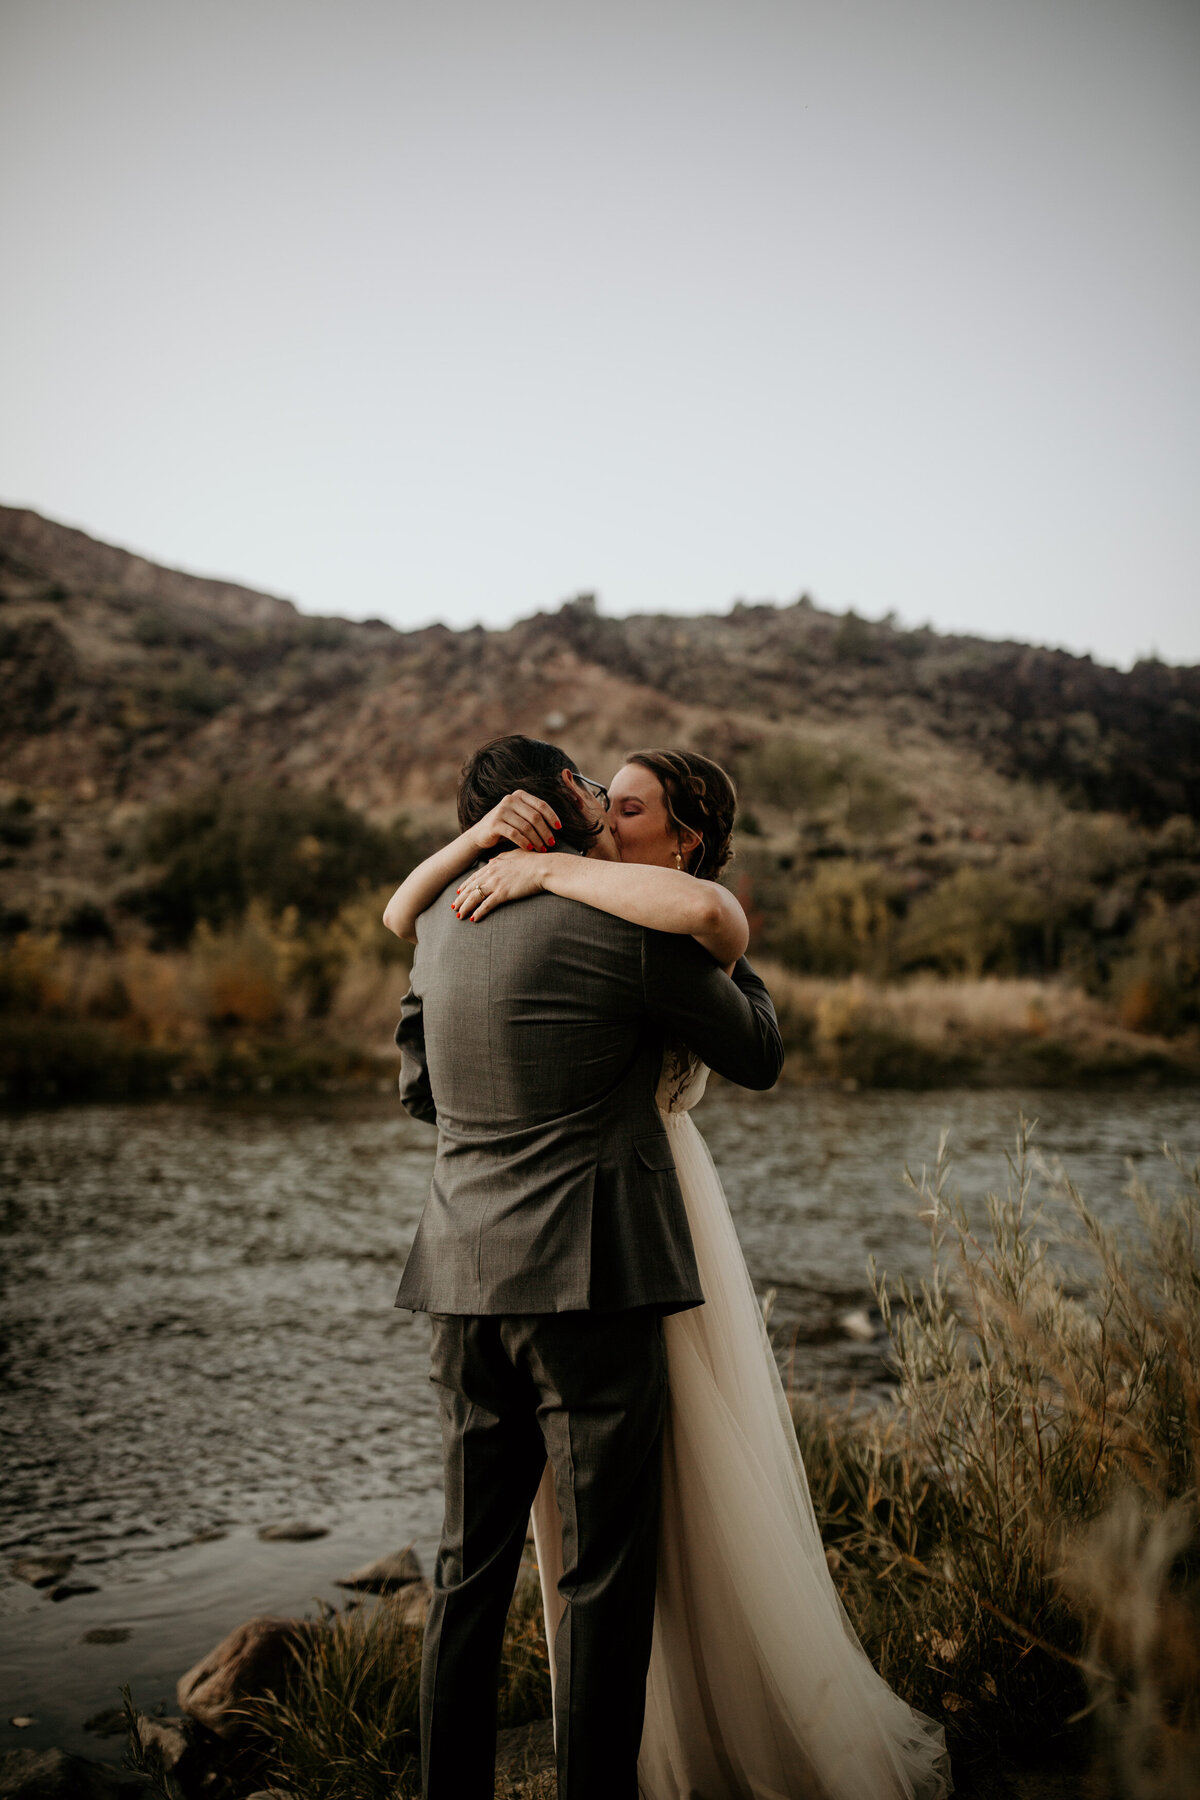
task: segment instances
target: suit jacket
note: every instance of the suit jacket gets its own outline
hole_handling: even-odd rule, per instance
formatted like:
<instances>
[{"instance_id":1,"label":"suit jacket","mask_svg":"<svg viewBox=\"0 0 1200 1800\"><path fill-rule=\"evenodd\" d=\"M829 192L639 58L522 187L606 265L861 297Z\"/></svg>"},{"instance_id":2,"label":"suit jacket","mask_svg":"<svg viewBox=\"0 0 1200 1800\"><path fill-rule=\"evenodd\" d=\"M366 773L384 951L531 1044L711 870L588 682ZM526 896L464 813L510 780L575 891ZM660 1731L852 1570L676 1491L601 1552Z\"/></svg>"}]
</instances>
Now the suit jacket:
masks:
<instances>
[{"instance_id":1,"label":"suit jacket","mask_svg":"<svg viewBox=\"0 0 1200 1800\"><path fill-rule=\"evenodd\" d=\"M640 928L577 902L544 893L499 909L476 926L452 914L449 888L421 917L411 982L396 1035L402 1053L401 1098L408 1113L438 1125L435 1175L395 1302L412 1310L474 1315L656 1307L667 1313L703 1302L671 1147L654 1099L665 1039L682 1040L710 1067L743 1086L768 1089L778 1077L784 1053L767 988L742 958L730 981L694 939Z\"/></svg>"}]
</instances>

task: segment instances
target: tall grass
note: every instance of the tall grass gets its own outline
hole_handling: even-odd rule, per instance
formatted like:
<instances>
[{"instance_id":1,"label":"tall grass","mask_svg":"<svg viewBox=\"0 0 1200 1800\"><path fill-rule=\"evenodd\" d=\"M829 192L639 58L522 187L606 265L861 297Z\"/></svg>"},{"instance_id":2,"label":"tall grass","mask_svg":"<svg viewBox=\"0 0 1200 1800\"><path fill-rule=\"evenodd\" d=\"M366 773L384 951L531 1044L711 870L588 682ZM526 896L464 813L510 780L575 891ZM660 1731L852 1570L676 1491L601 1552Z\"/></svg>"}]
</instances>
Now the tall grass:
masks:
<instances>
[{"instance_id":1,"label":"tall grass","mask_svg":"<svg viewBox=\"0 0 1200 1800\"><path fill-rule=\"evenodd\" d=\"M420 1794L419 1739L419 1684L422 1630L407 1620L403 1594L396 1601L326 1613L326 1627L297 1658L294 1674L283 1696L267 1696L248 1709L260 1753L265 1779L297 1800L407 1800ZM549 1669L536 1569L523 1562L505 1630L498 1704L500 1729L550 1715ZM473 1729L473 1721L463 1720L464 1731Z\"/></svg>"},{"instance_id":2,"label":"tall grass","mask_svg":"<svg viewBox=\"0 0 1200 1800\"><path fill-rule=\"evenodd\" d=\"M943 1138L933 1170L910 1182L930 1232L930 1272L917 1288L877 1281L877 1297L889 1331L898 1385L893 1405L874 1415L832 1414L797 1398L795 1409L831 1562L859 1634L882 1672L915 1704L943 1719L960 1749L1083 1753L1088 1719L1113 1792L1159 1800L1200 1793L1200 1613L1197 1478L1200 1444L1200 1171L1172 1163L1178 1189L1160 1202L1136 1179L1129 1187L1139 1233L1103 1227L1069 1179L1061 1179L1044 1208L1035 1207L1029 1130L1023 1121L1002 1190L989 1196L977 1222L950 1193L951 1164ZM1050 1228L1091 1265L1086 1284L1047 1254Z\"/></svg>"},{"instance_id":3,"label":"tall grass","mask_svg":"<svg viewBox=\"0 0 1200 1800\"><path fill-rule=\"evenodd\" d=\"M1067 1759L1090 1795L1137 1800L1198 1800L1200 1784L1200 1170L1169 1159L1171 1191L1161 1198L1131 1177L1129 1227L1106 1227L1065 1175L1040 1186L1030 1127L1022 1120L1001 1182L973 1216L952 1191L952 1163L944 1136L932 1169L907 1178L929 1236L929 1272L917 1286L877 1279L876 1295L889 1332L896 1384L893 1400L870 1413L793 1392L793 1412L831 1570L856 1629L880 1672L906 1699L946 1725L960 1787L970 1793L972 1761ZM420 1629L406 1622L403 1606L386 1603L329 1615L282 1697L269 1696L251 1709L265 1780L299 1800L405 1800L416 1795ZM548 1663L535 1570L524 1564L507 1624L499 1701L501 1727L549 1713ZM524 1792L554 1791L544 1775Z\"/></svg>"},{"instance_id":4,"label":"tall grass","mask_svg":"<svg viewBox=\"0 0 1200 1800\"><path fill-rule=\"evenodd\" d=\"M861 1086L924 1087L1003 1084L1018 1081L1054 1086L1099 1078L1128 1080L1132 1074L1193 1079L1200 1074L1200 1044L1182 1037L1171 1040L1129 1029L1109 1003L1061 981L1028 977L953 979L922 973L897 982L873 981L859 973L842 979L800 974L764 960L758 964L771 989L789 1051L788 1078L817 1079Z\"/></svg>"},{"instance_id":5,"label":"tall grass","mask_svg":"<svg viewBox=\"0 0 1200 1800\"><path fill-rule=\"evenodd\" d=\"M380 1079L396 1067L392 1036L408 982L409 948L384 931L379 920L386 895L382 892L349 902L332 920L301 925L294 907L274 918L257 902L218 929L200 922L186 950L153 950L143 943L64 943L56 933L24 932L0 947L0 1086L18 1097L50 1090L62 1094L232 1085L303 1086L347 1078Z\"/></svg>"}]
</instances>

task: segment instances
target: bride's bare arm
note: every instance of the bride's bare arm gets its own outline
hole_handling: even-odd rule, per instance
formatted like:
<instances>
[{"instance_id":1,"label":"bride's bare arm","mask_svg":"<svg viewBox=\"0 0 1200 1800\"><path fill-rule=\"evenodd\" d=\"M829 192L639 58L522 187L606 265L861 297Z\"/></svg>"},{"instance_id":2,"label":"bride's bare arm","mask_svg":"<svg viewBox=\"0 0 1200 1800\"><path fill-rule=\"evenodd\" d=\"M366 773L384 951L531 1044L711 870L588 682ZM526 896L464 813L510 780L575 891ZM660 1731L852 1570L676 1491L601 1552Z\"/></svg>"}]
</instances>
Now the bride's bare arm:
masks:
<instances>
[{"instance_id":1,"label":"bride's bare arm","mask_svg":"<svg viewBox=\"0 0 1200 1800\"><path fill-rule=\"evenodd\" d=\"M634 923L673 934L693 936L722 965L728 967L746 951L749 933L745 914L735 898L717 883L695 878L688 873L655 866L604 861L564 854L548 856L515 852L498 857L470 884L466 884L452 903L460 918L479 920L495 907L543 890L576 900Z\"/></svg>"},{"instance_id":2,"label":"bride's bare arm","mask_svg":"<svg viewBox=\"0 0 1200 1800\"><path fill-rule=\"evenodd\" d=\"M418 865L398 888L389 901L383 915L383 924L400 938L416 942L416 921L455 876L464 872L487 851L506 839L523 851L543 853L555 843L554 834L562 825L550 805L518 789L498 803L480 822Z\"/></svg>"}]
</instances>

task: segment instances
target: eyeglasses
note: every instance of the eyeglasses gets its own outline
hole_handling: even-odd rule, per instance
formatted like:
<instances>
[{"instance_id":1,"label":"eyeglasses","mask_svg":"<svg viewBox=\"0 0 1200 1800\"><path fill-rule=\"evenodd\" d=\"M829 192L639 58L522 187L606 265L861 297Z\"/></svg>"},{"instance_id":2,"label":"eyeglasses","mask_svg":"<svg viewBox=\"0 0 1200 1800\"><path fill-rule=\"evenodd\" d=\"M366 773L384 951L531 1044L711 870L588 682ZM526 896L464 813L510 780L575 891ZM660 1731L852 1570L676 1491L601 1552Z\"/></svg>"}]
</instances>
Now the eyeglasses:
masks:
<instances>
[{"instance_id":1,"label":"eyeglasses","mask_svg":"<svg viewBox=\"0 0 1200 1800\"><path fill-rule=\"evenodd\" d=\"M608 790L604 785L593 779L576 774L575 779L594 794L605 812L609 810L610 803Z\"/></svg>"}]
</instances>

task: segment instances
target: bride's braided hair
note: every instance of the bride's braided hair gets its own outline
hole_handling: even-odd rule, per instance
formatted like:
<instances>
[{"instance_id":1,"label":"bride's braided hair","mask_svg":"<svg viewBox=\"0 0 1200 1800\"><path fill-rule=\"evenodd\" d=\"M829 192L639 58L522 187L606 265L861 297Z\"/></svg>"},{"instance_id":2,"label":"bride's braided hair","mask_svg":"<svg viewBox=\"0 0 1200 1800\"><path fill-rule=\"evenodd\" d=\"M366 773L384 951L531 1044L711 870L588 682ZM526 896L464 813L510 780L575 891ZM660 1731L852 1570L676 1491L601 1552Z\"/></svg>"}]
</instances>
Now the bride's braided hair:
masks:
<instances>
[{"instance_id":1,"label":"bride's braided hair","mask_svg":"<svg viewBox=\"0 0 1200 1800\"><path fill-rule=\"evenodd\" d=\"M713 880L733 854L731 841L737 803L736 789L729 775L715 762L697 752L653 749L628 753L625 762L645 768L660 780L669 818L680 831L698 834L701 840L684 863L691 874Z\"/></svg>"}]
</instances>

